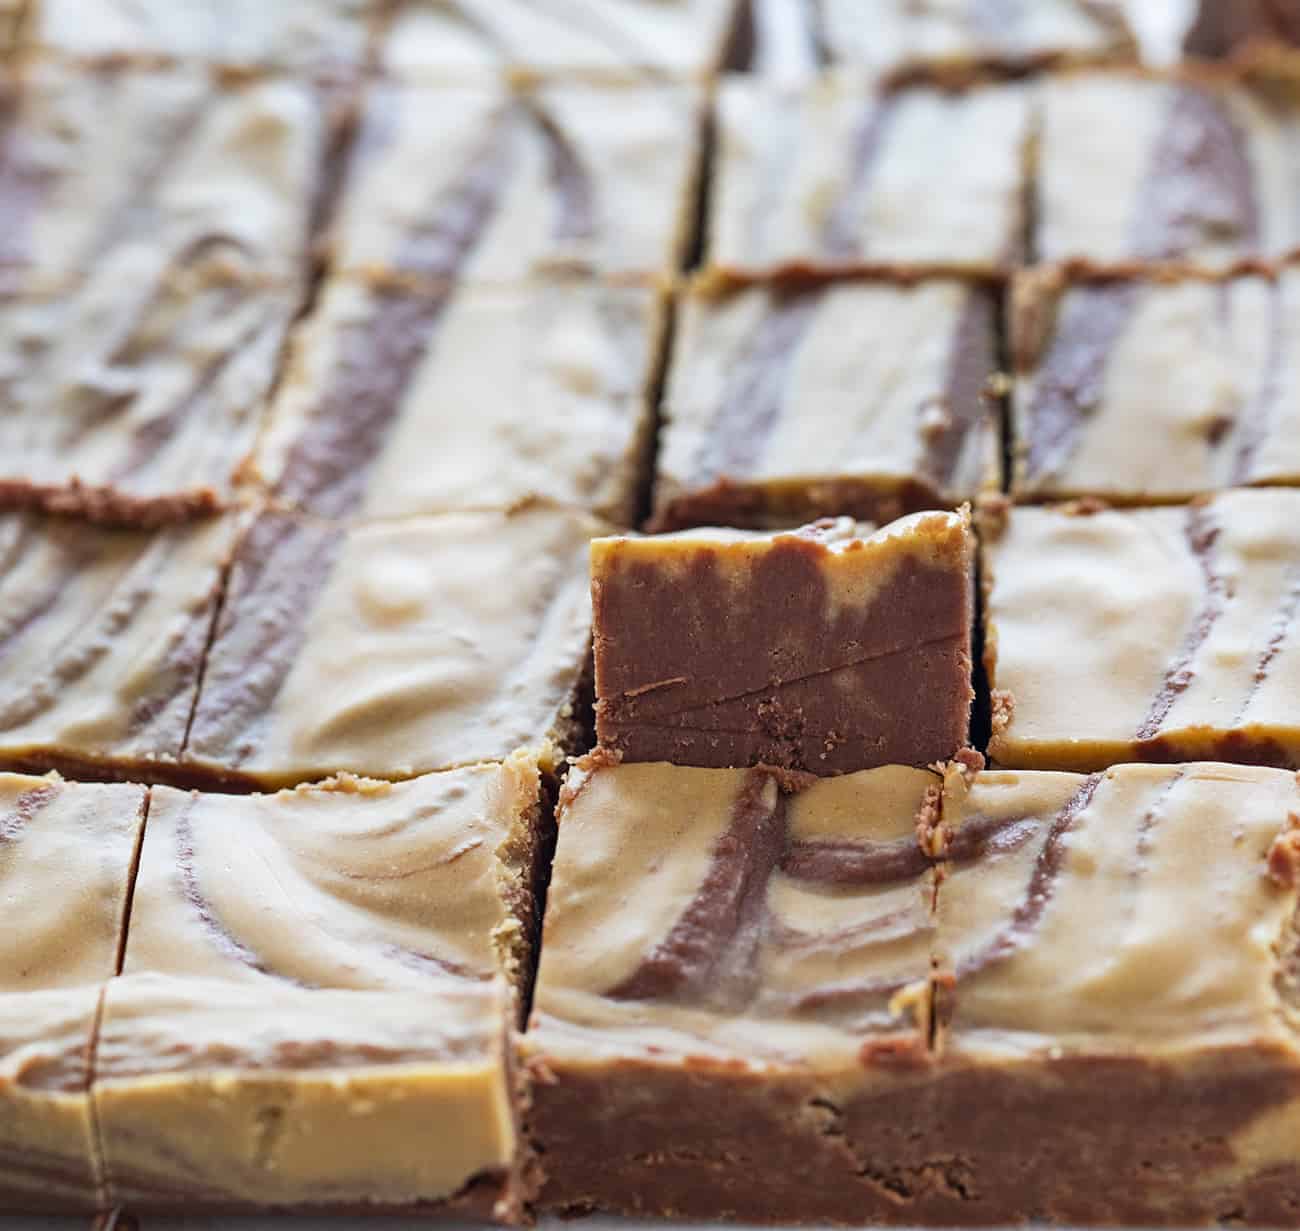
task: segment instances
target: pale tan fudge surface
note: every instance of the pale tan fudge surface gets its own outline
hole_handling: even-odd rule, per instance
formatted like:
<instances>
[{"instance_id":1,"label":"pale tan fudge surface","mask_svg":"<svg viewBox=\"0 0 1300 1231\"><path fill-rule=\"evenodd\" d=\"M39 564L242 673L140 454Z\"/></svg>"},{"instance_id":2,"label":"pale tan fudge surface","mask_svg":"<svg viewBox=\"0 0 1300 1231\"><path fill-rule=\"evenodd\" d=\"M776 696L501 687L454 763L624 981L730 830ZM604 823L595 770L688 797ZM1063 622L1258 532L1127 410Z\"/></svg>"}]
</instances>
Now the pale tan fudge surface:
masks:
<instances>
[{"instance_id":1,"label":"pale tan fudge surface","mask_svg":"<svg viewBox=\"0 0 1300 1231\"><path fill-rule=\"evenodd\" d=\"M327 135L323 109L309 86L288 78L221 86L201 67L92 71L42 58L25 66L20 99L6 143L6 176L0 199L5 201L7 223L0 247L6 282L33 291L77 281L104 265L127 274L124 303L138 293L134 280L145 271L156 281L163 270L182 270L200 258L225 267L229 277L294 278L305 272L310 214L319 179Z\"/></svg>"},{"instance_id":2,"label":"pale tan fudge surface","mask_svg":"<svg viewBox=\"0 0 1300 1231\"><path fill-rule=\"evenodd\" d=\"M888 503L957 503L998 484L1000 441L995 407L986 390L998 367L993 293L938 279L906 287L880 283L842 283L793 293L754 286L726 296L690 295L680 309L665 398L655 501L670 522L675 504L689 505L693 494L721 481L753 491L759 502L804 516L838 512L856 491L862 510L875 497L886 520Z\"/></svg>"},{"instance_id":3,"label":"pale tan fudge surface","mask_svg":"<svg viewBox=\"0 0 1300 1231\"><path fill-rule=\"evenodd\" d=\"M718 134L707 232L706 267L724 274L753 277L793 270L841 271L858 268L920 268L988 275L1020 261L1031 112L1031 89L1019 84L991 86L954 94L919 88L881 97L861 76L839 71L802 87L781 87L742 77L727 78L718 90Z\"/></svg>"},{"instance_id":4,"label":"pale tan fudge surface","mask_svg":"<svg viewBox=\"0 0 1300 1231\"><path fill-rule=\"evenodd\" d=\"M109 530L79 522L30 514L0 514L0 635L4 672L0 688L0 754L9 764L156 773L176 767L197 691L201 661L213 621L224 567L235 539L235 518L230 516L154 531Z\"/></svg>"},{"instance_id":5,"label":"pale tan fudge surface","mask_svg":"<svg viewBox=\"0 0 1300 1231\"><path fill-rule=\"evenodd\" d=\"M995 698L995 728L989 751L998 764L1031 768L1097 769L1126 760L1223 759L1289 766L1300 764L1300 737L1293 701L1300 683L1300 649L1294 631L1300 592L1300 491L1232 491L1189 506L1080 514L1063 508L1014 508L1003 529L985 538L986 661Z\"/></svg>"},{"instance_id":6,"label":"pale tan fudge surface","mask_svg":"<svg viewBox=\"0 0 1300 1231\"><path fill-rule=\"evenodd\" d=\"M1300 271L1285 269L1276 278L1242 277L1220 282L1189 280L1171 283L1132 281L1070 286L1037 286L1030 276L1019 289L1019 371L1012 395L1017 449L1013 490L1035 498L1093 495L1120 502L1173 501L1230 486L1294 482L1300 472Z\"/></svg>"},{"instance_id":7,"label":"pale tan fudge surface","mask_svg":"<svg viewBox=\"0 0 1300 1231\"><path fill-rule=\"evenodd\" d=\"M90 6L75 0L40 0L29 22L28 40L40 48L76 58L95 60L195 60L237 69L271 69L295 72L337 72L358 68L365 59L373 5L369 0L310 0L310 4L274 0L97 0Z\"/></svg>"},{"instance_id":8,"label":"pale tan fudge surface","mask_svg":"<svg viewBox=\"0 0 1300 1231\"><path fill-rule=\"evenodd\" d=\"M1137 1100L1166 1100L1184 1108L1170 1150L1207 1134L1195 1167L1179 1169L1176 1181L1152 1171L1142 1175L1135 1201L1223 1209L1233 1201L1267 1201L1269 1174L1288 1184L1300 1120L1295 975L1295 818L1300 795L1293 772L1208 763L1171 766L1121 766L1087 778L1068 774L990 772L945 792L943 808L950 864L938 895L936 927L943 963L956 979L943 993L939 1042L947 1074L990 1070L1011 1089L1028 1081L1045 1098L1059 1098L1061 1085L1127 1080Z\"/></svg>"},{"instance_id":9,"label":"pale tan fudge surface","mask_svg":"<svg viewBox=\"0 0 1300 1231\"><path fill-rule=\"evenodd\" d=\"M929 964L931 875L915 839L916 815L936 776L926 771L892 767L815 781L792 794L784 794L776 776L761 770L714 770L647 763L589 767L567 783L559 815L559 843L549 896L532 1024L524 1045L531 1053L581 1065L623 1056L708 1057L756 1068L862 1069L859 1051L868 1037L922 1031Z\"/></svg>"},{"instance_id":10,"label":"pale tan fudge surface","mask_svg":"<svg viewBox=\"0 0 1300 1231\"><path fill-rule=\"evenodd\" d=\"M333 236L334 268L485 281L516 281L531 275L569 271L645 280L668 278L680 267L690 235L702 139L703 94L689 83L605 87L573 81L516 91L488 75L456 86L382 82L369 89Z\"/></svg>"},{"instance_id":11,"label":"pale tan fudge surface","mask_svg":"<svg viewBox=\"0 0 1300 1231\"><path fill-rule=\"evenodd\" d=\"M397 290L346 279L329 281L315 311L297 333L256 458L256 475L277 501L329 516L399 517L465 508L511 508L536 497L590 508L620 524L630 524L653 414L650 402L664 327L664 302L654 290L579 282L545 282L506 287L443 286Z\"/></svg>"},{"instance_id":12,"label":"pale tan fudge surface","mask_svg":"<svg viewBox=\"0 0 1300 1231\"><path fill-rule=\"evenodd\" d=\"M1276 258L1300 248L1300 225L1294 207L1294 182L1300 171L1300 108L1289 92L1255 93L1243 85L1222 85L1113 73L1080 73L1049 80L1042 88L1034 252L1041 262L1075 261L1099 267L1124 267L1139 261L1167 261L1217 270L1248 258Z\"/></svg>"},{"instance_id":13,"label":"pale tan fudge surface","mask_svg":"<svg viewBox=\"0 0 1300 1231\"><path fill-rule=\"evenodd\" d=\"M571 701L585 662L591 629L586 549L605 524L578 513L538 505L518 512L456 513L344 528L312 519L270 512L260 517L237 550L186 749L186 764L249 782L279 787L345 770L393 779L507 756L516 749L572 736L577 724Z\"/></svg>"},{"instance_id":14,"label":"pale tan fudge surface","mask_svg":"<svg viewBox=\"0 0 1300 1231\"><path fill-rule=\"evenodd\" d=\"M0 1204L19 1209L48 1208L93 1209L103 1196L88 1095L93 1034L102 983L116 972L130 878L144 815L145 787L122 785L75 785L58 778L0 774L0 902L5 920L6 943L0 956Z\"/></svg>"},{"instance_id":15,"label":"pale tan fudge surface","mask_svg":"<svg viewBox=\"0 0 1300 1231\"><path fill-rule=\"evenodd\" d=\"M1121 3L1110 0L1019 0L993 7L959 0L877 0L869 6L861 0L821 0L821 22L827 47L834 60L867 69L881 77L964 69L982 64L1017 69L1044 63L1102 59L1135 59L1137 49Z\"/></svg>"},{"instance_id":16,"label":"pale tan fudge surface","mask_svg":"<svg viewBox=\"0 0 1300 1231\"><path fill-rule=\"evenodd\" d=\"M381 50L381 66L393 76L438 81L484 75L485 71L507 71L518 76L548 76L624 82L634 80L699 77L720 69L727 52L738 8L736 0L397 0L395 18L389 23Z\"/></svg>"},{"instance_id":17,"label":"pale tan fudge surface","mask_svg":"<svg viewBox=\"0 0 1300 1231\"><path fill-rule=\"evenodd\" d=\"M236 498L236 477L252 450L276 378L281 347L302 295L301 287L291 282L273 285L224 277L220 259L195 251L174 266L134 248L96 266L82 280L57 291L0 298L0 505L39 507L110 522L150 525L177 520L229 504Z\"/></svg>"}]
</instances>

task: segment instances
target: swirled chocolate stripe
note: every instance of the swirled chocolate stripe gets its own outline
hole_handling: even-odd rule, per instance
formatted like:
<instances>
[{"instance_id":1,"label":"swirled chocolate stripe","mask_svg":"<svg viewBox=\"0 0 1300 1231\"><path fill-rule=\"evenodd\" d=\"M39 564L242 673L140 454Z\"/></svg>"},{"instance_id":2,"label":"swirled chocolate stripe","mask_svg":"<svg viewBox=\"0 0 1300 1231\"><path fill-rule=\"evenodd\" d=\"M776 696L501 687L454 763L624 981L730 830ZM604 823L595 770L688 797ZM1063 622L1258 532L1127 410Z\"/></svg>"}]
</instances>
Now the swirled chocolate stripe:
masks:
<instances>
[{"instance_id":1,"label":"swirled chocolate stripe","mask_svg":"<svg viewBox=\"0 0 1300 1231\"><path fill-rule=\"evenodd\" d=\"M41 810L49 804L60 792L60 785L52 782L43 784L21 794L5 813L0 813L0 846L17 841L21 836L23 830Z\"/></svg>"},{"instance_id":2,"label":"swirled chocolate stripe","mask_svg":"<svg viewBox=\"0 0 1300 1231\"><path fill-rule=\"evenodd\" d=\"M1269 315L1267 345L1259 387L1243 415L1236 432L1236 445L1230 473L1230 485L1240 486L1253 480L1259 451L1273 429L1273 422L1282 396L1283 368L1287 343L1283 315L1282 288L1275 282L1269 286Z\"/></svg>"},{"instance_id":3,"label":"swirled chocolate stripe","mask_svg":"<svg viewBox=\"0 0 1300 1231\"><path fill-rule=\"evenodd\" d=\"M861 119L849 155L849 169L841 194L828 214L823 229L820 245L825 256L834 261L847 261L862 255L862 240L858 220L862 200L871 190L873 171L877 168L897 107L897 95L871 100Z\"/></svg>"}]
</instances>

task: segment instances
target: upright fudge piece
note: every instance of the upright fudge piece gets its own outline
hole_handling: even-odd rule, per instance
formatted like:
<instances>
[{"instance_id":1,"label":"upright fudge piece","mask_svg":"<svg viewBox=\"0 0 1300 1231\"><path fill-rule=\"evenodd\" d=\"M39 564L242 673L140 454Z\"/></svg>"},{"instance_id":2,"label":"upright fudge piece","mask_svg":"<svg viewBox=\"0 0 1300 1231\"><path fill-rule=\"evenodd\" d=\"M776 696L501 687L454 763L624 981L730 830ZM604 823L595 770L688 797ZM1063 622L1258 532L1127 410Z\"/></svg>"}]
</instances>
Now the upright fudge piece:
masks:
<instances>
[{"instance_id":1,"label":"upright fudge piece","mask_svg":"<svg viewBox=\"0 0 1300 1231\"><path fill-rule=\"evenodd\" d=\"M1195 17L1186 34L1183 48L1191 55L1213 60L1248 53L1266 52L1280 46L1294 48L1300 46L1300 4L1293 0L1198 0Z\"/></svg>"},{"instance_id":2,"label":"upright fudge piece","mask_svg":"<svg viewBox=\"0 0 1300 1231\"><path fill-rule=\"evenodd\" d=\"M574 271L646 280L669 277L680 267L691 235L703 123L702 92L687 84L605 88L571 81L519 91L488 77L471 83L435 87L406 83L379 83L369 90L335 229L334 268L483 281L515 281L539 273Z\"/></svg>"},{"instance_id":3,"label":"upright fudge piece","mask_svg":"<svg viewBox=\"0 0 1300 1231\"><path fill-rule=\"evenodd\" d=\"M116 531L30 514L0 515L0 764L42 770L55 767L80 776L129 775L155 779L176 776L187 725L195 702L203 656L215 618L222 576L236 533L232 517L154 531Z\"/></svg>"},{"instance_id":4,"label":"upright fudge piece","mask_svg":"<svg viewBox=\"0 0 1300 1231\"><path fill-rule=\"evenodd\" d=\"M459 513L349 527L273 511L262 514L237 547L186 748L186 768L239 785L288 785L346 770L392 779L506 756L519 747L575 743L582 721L573 701L586 665L590 627L586 558L589 540L607 527L576 512L533 506L517 513Z\"/></svg>"},{"instance_id":5,"label":"upright fudge piece","mask_svg":"<svg viewBox=\"0 0 1300 1231\"><path fill-rule=\"evenodd\" d=\"M893 766L796 788L771 772L624 764L588 772L565 788L534 1011L523 1045L532 1082L529 1126L544 1172L542 1206L570 1212L595 1209L701 1219L732 1217L767 1222L906 1220L906 1177L930 1165L919 1128L928 1076L932 875L915 839L916 815L936 776Z\"/></svg>"},{"instance_id":6,"label":"upright fudge piece","mask_svg":"<svg viewBox=\"0 0 1300 1231\"><path fill-rule=\"evenodd\" d=\"M703 77L723 67L730 53L742 6L735 0L546 0L384 0L391 15L381 49L381 66L390 76L437 81L478 77L503 70L517 76L625 82Z\"/></svg>"},{"instance_id":7,"label":"upright fudge piece","mask_svg":"<svg viewBox=\"0 0 1300 1231\"><path fill-rule=\"evenodd\" d=\"M839 513L884 522L911 511L953 506L999 484L1000 422L992 384L998 368L995 297L992 290L941 280L911 285L848 282L813 288L752 287L721 296L694 294L684 301L664 403L665 426L658 464L655 523L663 529L712 524L751 526L789 525Z\"/></svg>"},{"instance_id":8,"label":"upright fudge piece","mask_svg":"<svg viewBox=\"0 0 1300 1231\"><path fill-rule=\"evenodd\" d=\"M1293 1220L1300 1193L1294 1146L1300 1127L1300 1049L1297 1045L1296 817L1300 796L1293 773L1214 764L1123 767L1085 778L1063 773L982 773L971 784L951 778L942 803L948 865L937 895L937 941L946 973L940 980L935 1135L954 1162L957 1182L932 1189L917 1209L918 1221L999 1225L1028 1217L1072 1225L1196 1225L1215 1221L1275 1227Z\"/></svg>"},{"instance_id":9,"label":"upright fudge piece","mask_svg":"<svg viewBox=\"0 0 1300 1231\"><path fill-rule=\"evenodd\" d=\"M255 474L278 502L326 516L398 517L463 508L513 507L539 497L592 509L620 524L632 523L653 420L650 394L658 373L665 305L654 290L582 282L527 283L508 287L433 286L401 288L339 278L328 283L315 310L298 332L256 459Z\"/></svg>"},{"instance_id":10,"label":"upright fudge piece","mask_svg":"<svg viewBox=\"0 0 1300 1231\"><path fill-rule=\"evenodd\" d=\"M1013 346L1018 370L1013 403L1016 446L1013 487L1018 496L1036 498L1095 496L1126 503L1176 501L1224 487L1300 481L1300 270L1288 267L1272 278L1242 277L1224 281L1130 281L1072 285L1027 274L1018 287Z\"/></svg>"},{"instance_id":11,"label":"upright fudge piece","mask_svg":"<svg viewBox=\"0 0 1300 1231\"><path fill-rule=\"evenodd\" d=\"M1300 221L1294 209L1293 186L1300 169L1300 97L1287 87L1258 93L1244 84L1218 85L1196 79L1158 78L1116 73L1081 73L1054 79L1044 85L1034 252L1038 260L1125 271L1137 263L1166 262L1219 270L1244 260L1278 258L1300 248Z\"/></svg>"},{"instance_id":12,"label":"upright fudge piece","mask_svg":"<svg viewBox=\"0 0 1300 1231\"><path fill-rule=\"evenodd\" d=\"M102 985L116 973L130 881L144 815L146 788L128 785L75 785L59 779L0 774L0 899L4 908L4 956L0 960L0 1211L92 1210L103 1206L105 1194L89 1096L92 1052Z\"/></svg>"},{"instance_id":13,"label":"upright fudge piece","mask_svg":"<svg viewBox=\"0 0 1300 1231\"><path fill-rule=\"evenodd\" d=\"M262 0L98 0L89 9L77 0L43 0L33 5L28 38L39 49L90 62L207 62L221 69L274 71L335 77L354 74L365 61L371 29L372 0L314 0L309 4L279 3Z\"/></svg>"},{"instance_id":14,"label":"upright fudge piece","mask_svg":"<svg viewBox=\"0 0 1300 1231\"><path fill-rule=\"evenodd\" d=\"M1100 60L1137 60L1137 47L1119 0L1023 0L991 9L977 0L875 0L868 15L861 0L820 0L820 36L833 60L868 70L872 75L893 80L922 77L961 78L982 70L1021 71L1045 66Z\"/></svg>"},{"instance_id":15,"label":"upright fudge piece","mask_svg":"<svg viewBox=\"0 0 1300 1231\"><path fill-rule=\"evenodd\" d=\"M111 1200L135 1207L418 1207L509 1216L524 1196L507 1039L530 978L539 831L539 767L535 758L516 758L392 785L345 778L272 796L197 795L155 788L132 906L123 975L108 985L93 1087Z\"/></svg>"},{"instance_id":16,"label":"upright fudge piece","mask_svg":"<svg viewBox=\"0 0 1300 1231\"><path fill-rule=\"evenodd\" d=\"M1090 770L1125 761L1221 760L1300 767L1300 726L1293 701L1300 683L1300 647L1296 622L1300 591L1300 491L1232 491L1186 507L1090 512L1083 508L1013 509L1002 530L993 529L985 541L986 663L994 697L994 731L989 752L1002 766Z\"/></svg>"},{"instance_id":17,"label":"upright fudge piece","mask_svg":"<svg viewBox=\"0 0 1300 1231\"><path fill-rule=\"evenodd\" d=\"M629 760L720 767L765 764L820 774L840 774L887 764L925 765L954 756L967 740L970 703L973 538L965 512L916 514L873 533L845 518L773 535L711 530L641 538L605 538L591 544L598 733L601 746Z\"/></svg>"},{"instance_id":18,"label":"upright fudge piece","mask_svg":"<svg viewBox=\"0 0 1300 1231\"><path fill-rule=\"evenodd\" d=\"M927 270L992 275L1020 262L1030 123L1029 91L1020 85L994 86L953 95L923 88L882 96L854 75L832 74L800 88L782 88L749 78L730 78L720 88L718 102L718 150L710 205L707 268L724 277L751 279L781 273L840 273L856 270Z\"/></svg>"}]
</instances>

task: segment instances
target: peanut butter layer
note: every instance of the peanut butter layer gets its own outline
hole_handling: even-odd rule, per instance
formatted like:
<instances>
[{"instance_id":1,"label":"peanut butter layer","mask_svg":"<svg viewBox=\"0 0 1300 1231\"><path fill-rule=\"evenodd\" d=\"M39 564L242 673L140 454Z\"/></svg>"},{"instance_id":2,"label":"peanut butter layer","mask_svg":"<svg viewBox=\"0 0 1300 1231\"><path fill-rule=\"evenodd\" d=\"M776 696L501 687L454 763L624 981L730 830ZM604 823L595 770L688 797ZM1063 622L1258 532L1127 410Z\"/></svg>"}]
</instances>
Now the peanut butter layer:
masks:
<instances>
[{"instance_id":1,"label":"peanut butter layer","mask_svg":"<svg viewBox=\"0 0 1300 1231\"><path fill-rule=\"evenodd\" d=\"M853 74L831 74L803 87L780 87L741 77L725 80L718 94L718 141L709 212L707 267L726 277L755 278L780 273L926 269L969 274L994 274L1020 262L1031 111L1028 91L1020 85L995 86L954 94L919 88L882 96Z\"/></svg>"},{"instance_id":2,"label":"peanut butter layer","mask_svg":"<svg viewBox=\"0 0 1300 1231\"><path fill-rule=\"evenodd\" d=\"M41 49L82 60L108 62L140 62L195 61L235 70L283 70L294 73L339 75L356 71L365 59L370 28L371 0L314 0L305 4L258 0L97 0L90 8L76 0L42 0L34 5L27 39Z\"/></svg>"},{"instance_id":3,"label":"peanut butter layer","mask_svg":"<svg viewBox=\"0 0 1300 1231\"><path fill-rule=\"evenodd\" d=\"M1014 71L1081 61L1137 59L1137 48L1121 3L1109 0L1021 0L990 5L978 0L876 0L868 17L860 0L819 0L819 32L833 60L869 70L875 76L886 78L965 76L979 69Z\"/></svg>"},{"instance_id":4,"label":"peanut butter layer","mask_svg":"<svg viewBox=\"0 0 1300 1231\"><path fill-rule=\"evenodd\" d=\"M354 528L276 512L261 514L236 551L186 748L186 766L240 784L282 786L346 770L390 779L507 756L518 747L570 742L579 727L572 701L588 655L590 614L586 558L589 541L605 524L573 512L534 506L516 513L463 513L376 523Z\"/></svg>"},{"instance_id":5,"label":"peanut butter layer","mask_svg":"<svg viewBox=\"0 0 1300 1231\"><path fill-rule=\"evenodd\" d=\"M116 972L130 878L144 816L145 788L125 785L76 785L57 778L0 774L0 898L4 911L5 944L0 955L0 1210L89 1210L103 1204L102 1176L88 1094L92 1048L102 984Z\"/></svg>"},{"instance_id":6,"label":"peanut butter layer","mask_svg":"<svg viewBox=\"0 0 1300 1231\"><path fill-rule=\"evenodd\" d=\"M1300 764L1300 732L1293 712L1300 667L1295 625L1300 596L1300 492L1269 490L1228 492L1186 507L1092 512L1067 508L1017 508L985 544L986 662L994 695L994 731L989 753L1003 766L1089 770L1128 760L1165 761L1213 759L1294 767Z\"/></svg>"},{"instance_id":7,"label":"peanut butter layer","mask_svg":"<svg viewBox=\"0 0 1300 1231\"><path fill-rule=\"evenodd\" d=\"M229 505L235 497L236 474L252 450L277 371L280 349L301 295L300 287L228 279L214 254L197 248L170 260L165 253L123 252L72 285L57 291L0 298L0 382L5 390L0 420L0 507L37 507L106 522L152 526Z\"/></svg>"},{"instance_id":8,"label":"peanut butter layer","mask_svg":"<svg viewBox=\"0 0 1300 1231\"><path fill-rule=\"evenodd\" d=\"M891 767L798 786L764 770L689 769L662 763L587 768L565 786L534 1013L523 1046L533 1080L530 1126L547 1174L542 1200L546 1207L713 1217L844 1219L853 1207L859 1220L888 1218L895 1203L886 1181L908 1145L909 1120L925 1078L932 875L914 837L916 810L937 779L925 771ZM799 1175L800 1215L791 1213L788 1196L791 1168Z\"/></svg>"},{"instance_id":9,"label":"peanut butter layer","mask_svg":"<svg viewBox=\"0 0 1300 1231\"><path fill-rule=\"evenodd\" d=\"M918 509L953 506L1000 482L999 415L989 387L998 366L995 299L992 291L939 279L909 286L846 282L815 288L752 287L722 296L690 295L679 313L666 395L656 490L656 523L667 530L693 524L784 525L841 513L882 522Z\"/></svg>"},{"instance_id":10,"label":"peanut butter layer","mask_svg":"<svg viewBox=\"0 0 1300 1231\"><path fill-rule=\"evenodd\" d=\"M1293 773L1216 764L1125 766L1097 774L985 772L969 780L952 774L945 788L939 844L948 863L938 891L935 922L941 967L935 1115L963 1180L958 1190L936 1193L924 1212L934 1221L1001 1222L1031 1209L1047 1220L1079 1224L1188 1225L1224 1219L1265 1226L1284 1222L1300 1191L1293 1144L1300 1125L1300 1052L1297 1048L1295 820L1300 794Z\"/></svg>"},{"instance_id":11,"label":"peanut butter layer","mask_svg":"<svg viewBox=\"0 0 1300 1231\"><path fill-rule=\"evenodd\" d=\"M88 70L41 58L25 66L19 104L7 130L0 193L7 223L0 241L0 268L5 286L35 291L76 282L101 270L122 277L120 314L128 320L137 312L138 278L156 282L161 272L183 270L200 259L225 269L228 278L295 279L305 271L310 213L318 187L327 135L321 106L312 88L284 78L222 86L200 67Z\"/></svg>"},{"instance_id":12,"label":"peanut butter layer","mask_svg":"<svg viewBox=\"0 0 1300 1231\"><path fill-rule=\"evenodd\" d=\"M485 72L505 70L516 77L547 77L621 82L700 77L721 68L728 54L741 6L734 0L395 0L381 48L381 65L391 76L438 81L483 77Z\"/></svg>"},{"instance_id":13,"label":"peanut butter layer","mask_svg":"<svg viewBox=\"0 0 1300 1231\"><path fill-rule=\"evenodd\" d=\"M650 392L658 364L665 306L656 291L553 281L492 288L445 284L400 289L340 278L328 283L315 311L298 332L256 458L256 473L277 501L328 516L398 517L462 508L510 508L539 497L596 510L621 524L630 524L651 424Z\"/></svg>"},{"instance_id":14,"label":"peanut butter layer","mask_svg":"<svg viewBox=\"0 0 1300 1231\"><path fill-rule=\"evenodd\" d=\"M1251 258L1276 258L1300 248L1300 223L1294 209L1293 186L1300 169L1300 107L1289 88L1259 94L1242 84L1217 86L1200 80L1163 79L1116 73L1081 73L1046 82L1042 92L1042 129L1039 146L1035 254L1043 262L1070 261L1101 268L1124 268L1138 262L1170 262L1218 270Z\"/></svg>"},{"instance_id":15,"label":"peanut butter layer","mask_svg":"<svg viewBox=\"0 0 1300 1231\"><path fill-rule=\"evenodd\" d=\"M769 536L713 529L654 537L597 539L591 546L597 730L601 746L631 760L722 767L765 763L818 774L845 773L887 764L924 765L954 756L967 740L970 701L973 541L965 512L916 514L873 533L845 518Z\"/></svg>"},{"instance_id":16,"label":"peanut butter layer","mask_svg":"<svg viewBox=\"0 0 1300 1231\"><path fill-rule=\"evenodd\" d=\"M77 773L164 776L176 773L188 722L196 698L201 663L215 614L222 576L236 531L232 516L154 531L111 530L42 515L0 514L0 764L26 768L60 768Z\"/></svg>"},{"instance_id":17,"label":"peanut butter layer","mask_svg":"<svg viewBox=\"0 0 1300 1231\"><path fill-rule=\"evenodd\" d=\"M1014 345L1019 370L1013 400L1017 444L1013 486L1018 494L1037 498L1093 495L1120 502L1176 501L1225 487L1298 481L1300 471L1300 271L1286 268L1273 278L1243 277L1222 281L1128 281L1078 285L1027 276L1019 287Z\"/></svg>"},{"instance_id":18,"label":"peanut butter layer","mask_svg":"<svg viewBox=\"0 0 1300 1231\"><path fill-rule=\"evenodd\" d=\"M1186 33L1184 48L1191 55L1214 59L1258 52L1268 52L1280 47L1300 47L1300 5L1293 0L1235 0L1231 3L1223 3L1218 0L1199 0L1195 8L1195 16Z\"/></svg>"},{"instance_id":19,"label":"peanut butter layer","mask_svg":"<svg viewBox=\"0 0 1300 1231\"><path fill-rule=\"evenodd\" d=\"M701 91L686 84L607 87L572 81L517 91L489 76L459 85L378 84L369 91L334 231L335 268L484 281L514 281L536 274L570 271L647 279L670 276L680 267L691 236L703 120Z\"/></svg>"}]
</instances>

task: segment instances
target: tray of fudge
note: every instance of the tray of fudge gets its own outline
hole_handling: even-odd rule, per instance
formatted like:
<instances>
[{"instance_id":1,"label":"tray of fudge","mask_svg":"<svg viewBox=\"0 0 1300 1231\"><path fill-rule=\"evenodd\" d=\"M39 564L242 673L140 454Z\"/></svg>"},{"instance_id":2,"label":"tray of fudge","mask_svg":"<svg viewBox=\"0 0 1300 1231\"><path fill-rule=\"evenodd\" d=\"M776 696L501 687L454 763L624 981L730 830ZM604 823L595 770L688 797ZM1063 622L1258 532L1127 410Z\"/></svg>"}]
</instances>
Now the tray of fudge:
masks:
<instances>
[{"instance_id":1,"label":"tray of fudge","mask_svg":"<svg viewBox=\"0 0 1300 1231\"><path fill-rule=\"evenodd\" d=\"M0 0L0 1227L24 1231L150 1231L516 1225L588 1216L599 1230L667 1224L1300 1226L1300 4L1267 0Z\"/></svg>"}]
</instances>

